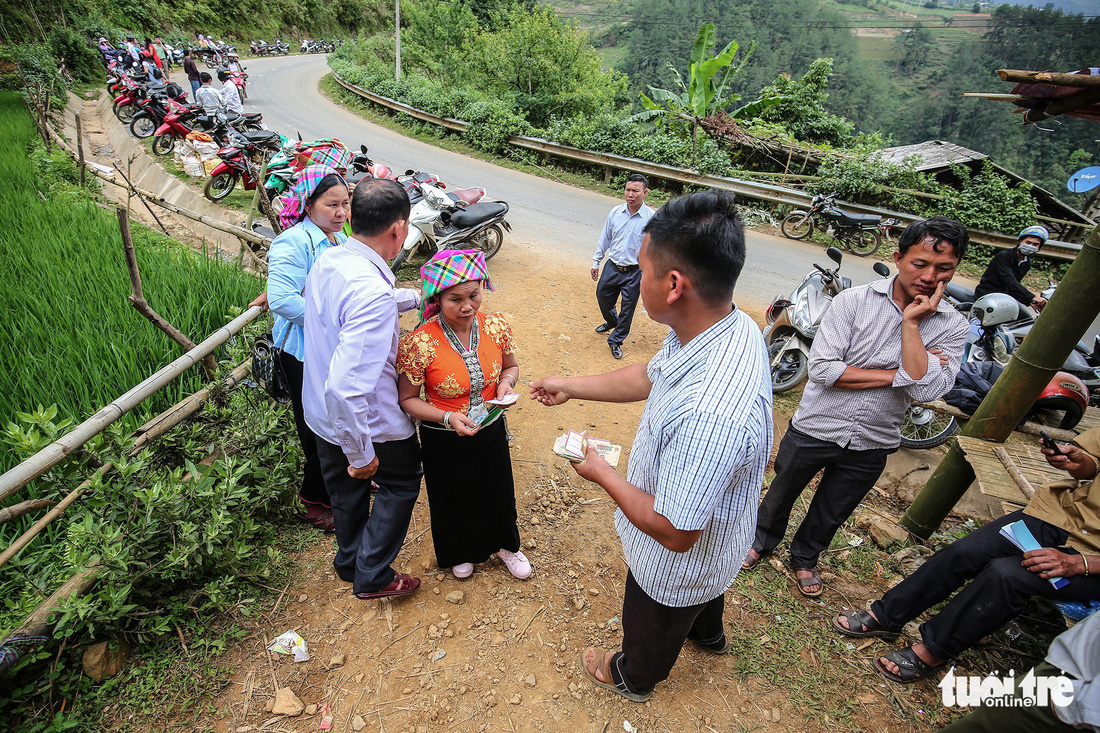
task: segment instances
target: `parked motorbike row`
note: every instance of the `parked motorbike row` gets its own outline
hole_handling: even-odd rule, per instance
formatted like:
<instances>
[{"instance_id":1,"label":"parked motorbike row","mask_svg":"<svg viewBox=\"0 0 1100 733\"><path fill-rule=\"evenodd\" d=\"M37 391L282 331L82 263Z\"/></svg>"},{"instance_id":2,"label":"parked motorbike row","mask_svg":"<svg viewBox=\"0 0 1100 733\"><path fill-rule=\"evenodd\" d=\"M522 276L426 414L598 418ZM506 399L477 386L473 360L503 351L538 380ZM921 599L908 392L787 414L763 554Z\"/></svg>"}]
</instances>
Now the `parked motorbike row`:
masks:
<instances>
[{"instance_id":1,"label":"parked motorbike row","mask_svg":"<svg viewBox=\"0 0 1100 733\"><path fill-rule=\"evenodd\" d=\"M342 39L335 42L322 39L318 40L304 39L301 42L300 53L330 53L335 51L338 45L343 45Z\"/></svg>"},{"instance_id":2,"label":"parked motorbike row","mask_svg":"<svg viewBox=\"0 0 1100 733\"><path fill-rule=\"evenodd\" d=\"M810 350L818 329L835 296L853 286L850 278L839 275L843 254L837 247L828 247L827 256L837 264L831 270L817 264L787 297L777 296L767 309L764 335L770 362L774 393L781 393L799 386L807 379ZM1038 315L1031 308L1022 306L1011 296L994 292L975 301L973 291L951 282L945 290L944 299L970 319L971 329L962 359L964 364L998 363L1004 366L1029 332ZM1035 404L1029 417L1047 422L1057 421L1057 428L1070 429L1079 422L1087 406L1100 404L1100 335L1092 345L1080 342ZM901 443L904 447L916 449L932 448L947 442L960 428L955 417L914 403L908 410L902 429ZM873 268L882 277L890 276L890 268L878 261ZM1054 294L1056 285L1052 280L1042 296L1048 299Z\"/></svg>"},{"instance_id":3,"label":"parked motorbike row","mask_svg":"<svg viewBox=\"0 0 1100 733\"><path fill-rule=\"evenodd\" d=\"M256 56L280 56L289 54L289 43L276 39L270 44L261 39L250 43L249 50L251 55Z\"/></svg>"},{"instance_id":4,"label":"parked motorbike row","mask_svg":"<svg viewBox=\"0 0 1100 733\"><path fill-rule=\"evenodd\" d=\"M222 112L210 114L188 101L186 92L175 83L167 84L113 63L109 68L108 89L112 95L115 115L139 138L153 137L153 153L165 156L173 151L177 142L201 132L218 144L218 162L208 174L203 194L212 201L221 201L240 184L246 190L255 190L266 161L266 172L262 184L275 212L281 209L283 195L289 190L314 148L342 144L335 140L308 142L300 138L295 143L263 126L261 113L238 115ZM442 249L471 248L480 249L488 260L500 250L505 232L512 229L505 219L510 207L503 201L483 201L485 189L477 187L450 191L437 175L409 170L400 175L370 158L367 147L363 144L352 158L345 176L352 187L367 178L386 178L403 185L412 203L409 234L390 267L395 273L415 252L428 256Z\"/></svg>"}]
</instances>

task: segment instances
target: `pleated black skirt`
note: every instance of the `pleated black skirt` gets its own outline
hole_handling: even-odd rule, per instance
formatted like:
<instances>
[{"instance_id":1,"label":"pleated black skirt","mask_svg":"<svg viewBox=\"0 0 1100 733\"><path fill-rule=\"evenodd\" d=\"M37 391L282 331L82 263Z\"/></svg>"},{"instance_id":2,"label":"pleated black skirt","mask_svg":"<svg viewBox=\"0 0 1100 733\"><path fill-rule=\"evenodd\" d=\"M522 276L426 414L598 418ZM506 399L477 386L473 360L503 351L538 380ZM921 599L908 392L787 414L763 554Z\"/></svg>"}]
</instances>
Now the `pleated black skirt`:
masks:
<instances>
[{"instance_id":1,"label":"pleated black skirt","mask_svg":"<svg viewBox=\"0 0 1100 733\"><path fill-rule=\"evenodd\" d=\"M473 436L459 436L456 432L421 425L420 432L425 483L429 501L432 533L438 567L447 568L463 563L482 563L501 548L515 553L520 548L514 482L504 421L502 417Z\"/></svg>"}]
</instances>

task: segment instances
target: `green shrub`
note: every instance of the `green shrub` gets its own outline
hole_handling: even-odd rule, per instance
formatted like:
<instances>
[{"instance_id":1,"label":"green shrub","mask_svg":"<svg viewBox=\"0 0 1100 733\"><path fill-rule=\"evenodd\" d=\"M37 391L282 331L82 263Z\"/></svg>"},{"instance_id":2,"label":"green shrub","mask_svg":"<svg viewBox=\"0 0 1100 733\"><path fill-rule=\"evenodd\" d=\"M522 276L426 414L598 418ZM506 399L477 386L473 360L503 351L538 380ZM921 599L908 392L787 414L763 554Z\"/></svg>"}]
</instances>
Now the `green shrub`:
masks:
<instances>
[{"instance_id":1,"label":"green shrub","mask_svg":"<svg viewBox=\"0 0 1100 733\"><path fill-rule=\"evenodd\" d=\"M987 158L978 174L972 174L965 166L952 166L952 172L961 181L961 191L945 187L943 192L947 197L936 206L936 213L954 218L970 228L998 232L1014 233L1034 223L1037 210L1037 205L1026 184L1014 185L1011 180L995 171Z\"/></svg>"},{"instance_id":2,"label":"green shrub","mask_svg":"<svg viewBox=\"0 0 1100 733\"><path fill-rule=\"evenodd\" d=\"M52 54L59 62L63 61L74 81L85 84L100 81L103 77L103 56L79 33L63 26L55 26L49 33L49 44Z\"/></svg>"},{"instance_id":3,"label":"green shrub","mask_svg":"<svg viewBox=\"0 0 1100 733\"><path fill-rule=\"evenodd\" d=\"M36 91L40 89L50 95L52 101L51 106L60 109L65 105L67 98L65 81L58 72L58 62L48 47L40 44L25 44L16 47L15 52L19 67L27 84L31 85Z\"/></svg>"},{"instance_id":4,"label":"green shrub","mask_svg":"<svg viewBox=\"0 0 1100 733\"><path fill-rule=\"evenodd\" d=\"M468 105L462 112L462 118L470 125L463 135L476 147L491 153L502 153L505 149L509 137L513 135L526 135L531 131L529 123L501 101L479 101Z\"/></svg>"}]
</instances>

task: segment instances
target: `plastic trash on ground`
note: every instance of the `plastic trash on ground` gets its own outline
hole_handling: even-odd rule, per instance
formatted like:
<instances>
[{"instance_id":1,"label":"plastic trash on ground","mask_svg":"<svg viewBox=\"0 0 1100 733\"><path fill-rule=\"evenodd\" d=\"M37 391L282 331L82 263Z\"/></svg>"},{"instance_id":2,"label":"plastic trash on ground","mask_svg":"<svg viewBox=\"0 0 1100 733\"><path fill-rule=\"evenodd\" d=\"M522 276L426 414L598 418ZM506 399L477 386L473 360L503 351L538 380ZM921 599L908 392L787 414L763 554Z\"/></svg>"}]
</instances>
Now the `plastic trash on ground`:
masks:
<instances>
[{"instance_id":1,"label":"plastic trash on ground","mask_svg":"<svg viewBox=\"0 0 1100 733\"><path fill-rule=\"evenodd\" d=\"M309 660L310 658L306 641L296 631L288 631L273 640L269 646L267 647L269 651L293 656L295 662L304 662Z\"/></svg>"}]
</instances>

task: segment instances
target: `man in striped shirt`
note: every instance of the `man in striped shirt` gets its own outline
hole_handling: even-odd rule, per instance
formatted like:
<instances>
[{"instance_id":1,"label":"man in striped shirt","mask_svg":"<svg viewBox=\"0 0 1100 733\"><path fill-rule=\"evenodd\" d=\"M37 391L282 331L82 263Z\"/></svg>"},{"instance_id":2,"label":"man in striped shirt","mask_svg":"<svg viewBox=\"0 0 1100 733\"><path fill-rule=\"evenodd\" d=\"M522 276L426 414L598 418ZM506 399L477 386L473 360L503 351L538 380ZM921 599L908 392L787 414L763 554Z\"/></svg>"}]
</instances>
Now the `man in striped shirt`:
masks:
<instances>
[{"instance_id":1,"label":"man in striped shirt","mask_svg":"<svg viewBox=\"0 0 1100 733\"><path fill-rule=\"evenodd\" d=\"M573 398L617 402L646 400L624 479L590 448L584 461L573 465L579 475L600 485L619 506L614 518L628 566L622 616L623 648L618 653L589 647L581 661L591 681L639 703L649 698L655 685L667 678L686 639L711 652L724 653L728 647L723 625L724 593L732 583L751 540L758 498L772 443L770 375L762 337L754 320L731 304L733 288L745 260L743 231L731 194L712 190L671 200L648 221L640 255L641 297L648 316L671 327L661 351L650 361L601 375L566 379L551 377L532 383L532 397L552 406Z\"/></svg>"},{"instance_id":2,"label":"man in striped shirt","mask_svg":"<svg viewBox=\"0 0 1100 733\"><path fill-rule=\"evenodd\" d=\"M937 400L952 387L959 369L969 327L965 318L940 298L967 248L968 236L961 224L942 216L911 223L902 233L894 259L898 272L894 277L843 291L835 297L816 335L809 359L809 382L775 458L776 475L759 508L756 538L743 566L750 569L782 541L796 499L820 470L824 472L803 521L790 543L790 556L800 594L812 597L821 595L824 586L817 569L818 558L882 473L888 457L900 446L900 427L911 403Z\"/></svg>"}]
</instances>

